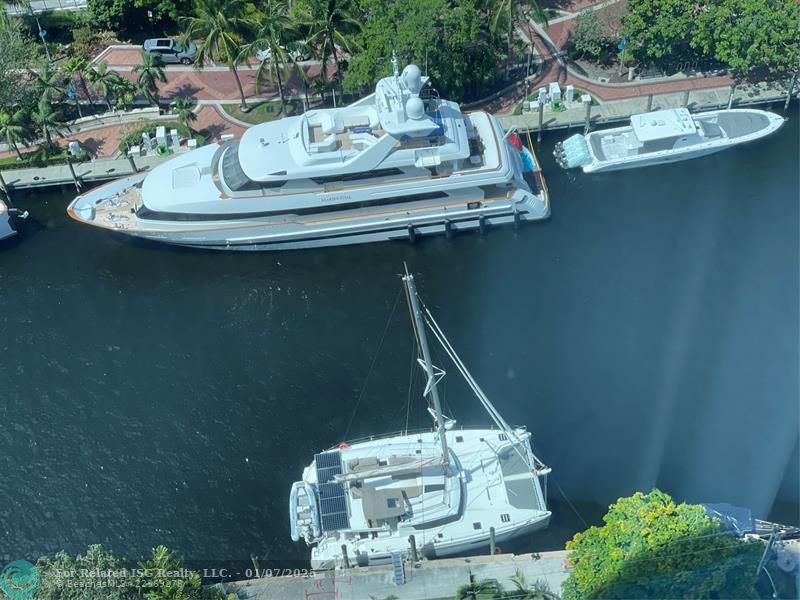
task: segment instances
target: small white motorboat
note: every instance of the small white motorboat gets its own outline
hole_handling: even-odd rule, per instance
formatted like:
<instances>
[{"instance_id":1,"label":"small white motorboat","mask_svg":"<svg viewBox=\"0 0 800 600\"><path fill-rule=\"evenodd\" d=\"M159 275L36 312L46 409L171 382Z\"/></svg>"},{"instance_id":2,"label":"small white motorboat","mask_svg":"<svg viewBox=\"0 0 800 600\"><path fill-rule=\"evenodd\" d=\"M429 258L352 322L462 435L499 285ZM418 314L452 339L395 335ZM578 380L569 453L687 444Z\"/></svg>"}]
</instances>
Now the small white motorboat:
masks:
<instances>
[{"instance_id":1,"label":"small white motorboat","mask_svg":"<svg viewBox=\"0 0 800 600\"><path fill-rule=\"evenodd\" d=\"M13 218L13 214L14 209L9 210L6 204L0 198L0 240L2 240L14 236L17 232L14 226Z\"/></svg>"},{"instance_id":2,"label":"small white motorboat","mask_svg":"<svg viewBox=\"0 0 800 600\"><path fill-rule=\"evenodd\" d=\"M558 144L554 152L557 162L565 169L580 167L586 173L625 169L679 161L706 155L766 136L777 130L784 122L784 118L771 112L754 109L717 110L692 115L685 107L632 115L630 125L593 132L585 135L577 134Z\"/></svg>"}]
</instances>

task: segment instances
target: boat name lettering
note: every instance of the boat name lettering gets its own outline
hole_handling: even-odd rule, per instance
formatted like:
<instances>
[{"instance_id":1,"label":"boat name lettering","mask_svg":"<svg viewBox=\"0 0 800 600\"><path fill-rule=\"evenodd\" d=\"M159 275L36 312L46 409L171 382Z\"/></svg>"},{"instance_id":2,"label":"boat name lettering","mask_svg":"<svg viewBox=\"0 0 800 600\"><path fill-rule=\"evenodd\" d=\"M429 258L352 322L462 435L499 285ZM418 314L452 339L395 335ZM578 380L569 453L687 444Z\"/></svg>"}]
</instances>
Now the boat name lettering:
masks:
<instances>
[{"instance_id":1,"label":"boat name lettering","mask_svg":"<svg viewBox=\"0 0 800 600\"><path fill-rule=\"evenodd\" d=\"M322 195L322 202L330 202L347 201L351 200L351 195L334 194L332 195Z\"/></svg>"}]
</instances>

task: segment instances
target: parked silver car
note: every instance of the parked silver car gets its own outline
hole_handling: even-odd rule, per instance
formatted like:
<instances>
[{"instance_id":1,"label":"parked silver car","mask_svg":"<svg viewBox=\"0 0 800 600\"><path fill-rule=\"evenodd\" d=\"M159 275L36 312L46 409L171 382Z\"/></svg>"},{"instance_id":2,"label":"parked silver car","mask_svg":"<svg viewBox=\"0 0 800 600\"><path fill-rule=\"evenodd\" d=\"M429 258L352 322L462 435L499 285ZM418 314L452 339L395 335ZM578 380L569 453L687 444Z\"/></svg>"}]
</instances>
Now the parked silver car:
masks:
<instances>
[{"instance_id":1,"label":"parked silver car","mask_svg":"<svg viewBox=\"0 0 800 600\"><path fill-rule=\"evenodd\" d=\"M184 45L181 41L168 38L157 38L145 40L143 47L145 51L158 54L161 56L162 61L166 64L176 64L178 63L186 65L193 63L197 49L196 45L191 41Z\"/></svg>"}]
</instances>

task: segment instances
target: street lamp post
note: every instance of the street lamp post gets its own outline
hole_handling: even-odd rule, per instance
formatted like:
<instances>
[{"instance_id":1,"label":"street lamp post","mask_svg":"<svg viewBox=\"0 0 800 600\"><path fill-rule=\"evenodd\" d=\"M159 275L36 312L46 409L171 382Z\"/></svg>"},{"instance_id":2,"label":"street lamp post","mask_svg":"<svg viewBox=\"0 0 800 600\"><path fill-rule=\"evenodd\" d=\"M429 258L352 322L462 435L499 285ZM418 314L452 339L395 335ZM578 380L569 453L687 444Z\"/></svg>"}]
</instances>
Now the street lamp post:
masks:
<instances>
[{"instance_id":1,"label":"street lamp post","mask_svg":"<svg viewBox=\"0 0 800 600\"><path fill-rule=\"evenodd\" d=\"M35 18L38 30L38 35L42 41L47 57L48 63L52 63L52 59L45 39L47 34L46 30L42 29L40 22L38 18L33 11L31 7L31 14Z\"/></svg>"}]
</instances>

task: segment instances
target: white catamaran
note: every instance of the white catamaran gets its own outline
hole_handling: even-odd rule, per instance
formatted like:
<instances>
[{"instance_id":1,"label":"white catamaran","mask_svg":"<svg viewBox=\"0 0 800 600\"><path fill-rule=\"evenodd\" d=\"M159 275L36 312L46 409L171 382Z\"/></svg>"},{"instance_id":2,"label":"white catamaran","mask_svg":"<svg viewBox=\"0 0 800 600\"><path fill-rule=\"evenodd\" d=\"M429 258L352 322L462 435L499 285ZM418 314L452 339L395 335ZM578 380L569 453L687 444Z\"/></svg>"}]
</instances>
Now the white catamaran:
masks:
<instances>
[{"instance_id":1,"label":"white catamaran","mask_svg":"<svg viewBox=\"0 0 800 600\"><path fill-rule=\"evenodd\" d=\"M692 115L685 107L648 112L631 116L630 125L597 131L585 135L577 134L556 145L554 155L561 166L568 169L580 167L586 173L611 171L680 161L707 155L766 136L777 130L784 122L783 117L767 111L748 109L716 110Z\"/></svg>"},{"instance_id":2,"label":"white catamaran","mask_svg":"<svg viewBox=\"0 0 800 600\"><path fill-rule=\"evenodd\" d=\"M180 245L229 250L269 250L350 244L421 236L546 218L550 211L546 188L536 157L513 135L506 135L493 115L483 112L462 113L457 103L438 98L417 66L409 65L400 73L394 60L394 74L379 81L374 93L346 107L315 110L250 127L240 139L211 145L178 155L148 172L132 175L84 193L71 203L67 213L78 221L118 233Z\"/></svg>"},{"instance_id":3,"label":"white catamaran","mask_svg":"<svg viewBox=\"0 0 800 600\"><path fill-rule=\"evenodd\" d=\"M434 558L475 551L490 544L491 529L498 543L547 527L551 514L546 505L546 475L551 471L533 453L530 433L523 427L512 428L497 411L464 366L428 309L419 300L412 275L407 272L403 278L414 323L420 362L427 379L424 395L428 398L435 429L421 433L403 432L346 443L317 454L291 489L289 507L292 540L303 540L312 547L311 566L320 569L399 562L417 550L422 557ZM444 417L436 384L445 374L432 364L426 331L426 324L493 420L496 428L454 429L455 421Z\"/></svg>"}]
</instances>

